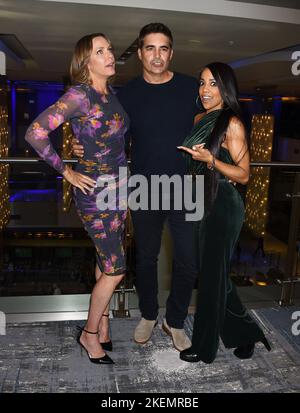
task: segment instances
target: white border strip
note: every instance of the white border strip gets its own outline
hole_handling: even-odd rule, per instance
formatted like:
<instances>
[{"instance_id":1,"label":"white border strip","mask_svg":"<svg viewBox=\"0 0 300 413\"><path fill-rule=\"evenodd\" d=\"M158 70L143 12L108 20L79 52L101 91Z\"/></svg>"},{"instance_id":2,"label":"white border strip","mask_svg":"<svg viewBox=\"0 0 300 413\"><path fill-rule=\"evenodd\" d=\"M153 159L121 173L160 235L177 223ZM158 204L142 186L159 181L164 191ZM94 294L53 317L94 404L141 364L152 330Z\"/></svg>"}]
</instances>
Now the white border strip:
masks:
<instances>
[{"instance_id":1,"label":"white border strip","mask_svg":"<svg viewBox=\"0 0 300 413\"><path fill-rule=\"evenodd\" d=\"M82 4L100 5L137 8L157 10L163 10L181 12L207 14L220 16L242 18L287 23L299 25L300 19L300 10L282 7L279 7L225 0L212 0L208 1L190 0L174 0L170 1L166 0L117 0L104 1L98 0L37 0L39 1Z\"/></svg>"}]
</instances>

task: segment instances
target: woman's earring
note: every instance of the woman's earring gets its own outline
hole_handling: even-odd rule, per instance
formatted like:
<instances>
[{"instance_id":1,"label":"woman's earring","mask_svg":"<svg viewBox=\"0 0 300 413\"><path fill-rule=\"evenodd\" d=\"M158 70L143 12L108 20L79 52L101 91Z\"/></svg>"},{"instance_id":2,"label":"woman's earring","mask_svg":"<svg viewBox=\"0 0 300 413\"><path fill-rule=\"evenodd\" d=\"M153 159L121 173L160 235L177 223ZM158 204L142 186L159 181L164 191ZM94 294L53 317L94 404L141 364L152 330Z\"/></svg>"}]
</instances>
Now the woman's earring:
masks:
<instances>
[{"instance_id":1,"label":"woman's earring","mask_svg":"<svg viewBox=\"0 0 300 413\"><path fill-rule=\"evenodd\" d=\"M196 105L199 109L203 110L203 107L200 100L200 96L198 95L196 99Z\"/></svg>"}]
</instances>

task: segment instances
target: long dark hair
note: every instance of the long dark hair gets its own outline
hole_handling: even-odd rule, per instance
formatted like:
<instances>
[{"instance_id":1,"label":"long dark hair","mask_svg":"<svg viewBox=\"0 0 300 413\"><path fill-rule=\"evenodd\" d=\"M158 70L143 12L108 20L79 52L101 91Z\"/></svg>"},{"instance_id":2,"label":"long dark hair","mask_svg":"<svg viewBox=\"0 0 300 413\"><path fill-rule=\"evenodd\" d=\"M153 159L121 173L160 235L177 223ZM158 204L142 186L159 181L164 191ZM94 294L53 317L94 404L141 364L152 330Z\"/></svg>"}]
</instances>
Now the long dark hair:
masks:
<instances>
[{"instance_id":1,"label":"long dark hair","mask_svg":"<svg viewBox=\"0 0 300 413\"><path fill-rule=\"evenodd\" d=\"M231 117L237 117L247 131L242 116L242 111L238 99L238 87L236 77L232 68L227 64L219 62L214 62L205 66L201 72L200 76L204 69L208 68L211 72L218 86L222 99L224 103L223 108L213 128L207 149L209 149L214 156L218 157L219 152L221 145L224 140ZM221 175L214 170L207 170L205 190L206 206L207 212L209 212L215 199L218 187L218 179ZM242 153L240 155L240 159L238 161L242 159L249 147L247 144L247 149Z\"/></svg>"}]
</instances>

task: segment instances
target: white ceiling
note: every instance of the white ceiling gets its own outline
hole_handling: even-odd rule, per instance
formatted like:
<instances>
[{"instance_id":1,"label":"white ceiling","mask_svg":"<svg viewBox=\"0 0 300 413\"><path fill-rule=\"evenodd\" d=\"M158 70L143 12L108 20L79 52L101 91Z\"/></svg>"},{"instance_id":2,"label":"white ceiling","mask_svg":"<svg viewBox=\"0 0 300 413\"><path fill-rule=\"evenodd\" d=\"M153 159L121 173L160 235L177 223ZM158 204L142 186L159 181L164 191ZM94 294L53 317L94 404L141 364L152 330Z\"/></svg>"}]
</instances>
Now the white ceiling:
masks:
<instances>
[{"instance_id":1,"label":"white ceiling","mask_svg":"<svg viewBox=\"0 0 300 413\"><path fill-rule=\"evenodd\" d=\"M272 6L289 8L300 9L300 4L299 0L250 0L252 1L246 0L230 0L233 1L245 3L248 3L264 5Z\"/></svg>"},{"instance_id":2,"label":"white ceiling","mask_svg":"<svg viewBox=\"0 0 300 413\"><path fill-rule=\"evenodd\" d=\"M63 2L58 0L47 1L41 0L0 0L0 33L14 33L34 59L31 63L7 58L7 74L9 79L32 80L62 81L62 77L67 74L70 59L75 42L82 36L88 33L102 31L110 37L115 47L117 57L121 55L137 37L139 30L143 25L153 21L161 21L170 27L173 33L175 42L174 47L175 51L172 69L196 76L200 68L207 63L217 60L232 63L237 73L241 91L245 93L255 93L257 86L268 95L277 94L300 96L300 75L296 76L291 73L292 59L292 52L298 49L300 58L300 1L263 0L259 1L210 0L206 1L178 0L170 1L162 0L118 1L76 0ZM117 66L116 84L122 84L140 73L140 65L135 55L128 59L124 65Z\"/></svg>"}]
</instances>

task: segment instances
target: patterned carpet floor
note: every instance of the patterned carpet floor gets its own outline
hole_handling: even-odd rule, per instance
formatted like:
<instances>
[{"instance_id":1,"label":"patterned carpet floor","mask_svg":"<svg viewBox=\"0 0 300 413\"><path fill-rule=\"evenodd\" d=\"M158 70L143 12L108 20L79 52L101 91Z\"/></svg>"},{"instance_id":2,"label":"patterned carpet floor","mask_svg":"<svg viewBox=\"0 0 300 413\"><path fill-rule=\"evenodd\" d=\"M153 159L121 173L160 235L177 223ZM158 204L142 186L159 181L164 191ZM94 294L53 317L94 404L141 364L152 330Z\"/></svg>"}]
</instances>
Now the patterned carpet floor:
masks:
<instances>
[{"instance_id":1,"label":"patterned carpet floor","mask_svg":"<svg viewBox=\"0 0 300 413\"><path fill-rule=\"evenodd\" d=\"M201 362L192 364L181 361L176 350L172 346L171 340L161 329L161 320L149 342L141 346L133 342L133 332L138 320L137 318L117 319L110 320L114 347L114 351L110 354L116 365L101 366L90 363L85 352L81 353L80 349L75 340L76 326L84 322L70 321L11 324L7 326L6 335L0 336L0 393L7 393L224 393L300 393L300 335L292 335L292 314L297 308L272 308L252 311L253 316L261 322L267 337L272 344L272 351L268 352L262 344L258 344L253 357L248 360L239 360L232 354L232 350L225 350L221 342L217 358L213 364L207 365ZM194 316L190 315L186 320L185 329L190 336Z\"/></svg>"}]
</instances>

